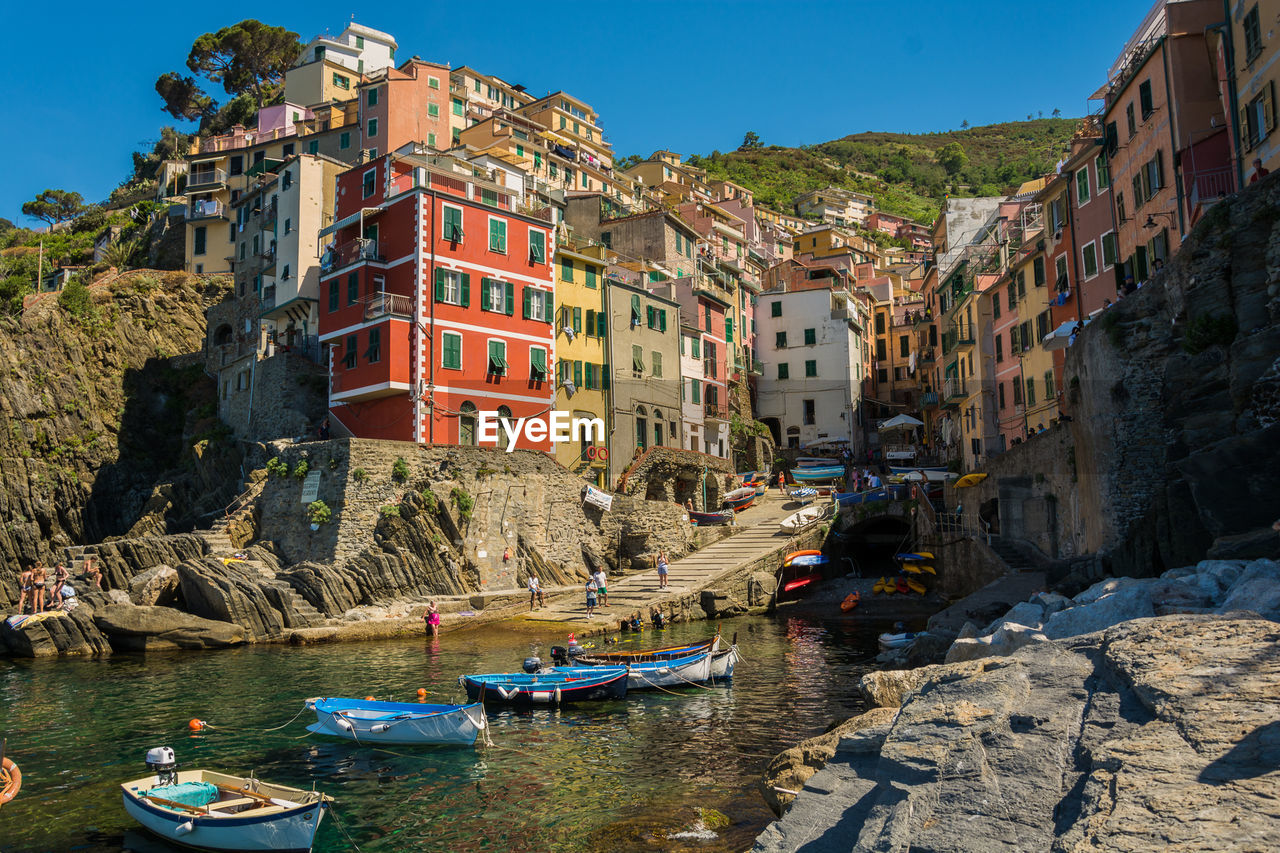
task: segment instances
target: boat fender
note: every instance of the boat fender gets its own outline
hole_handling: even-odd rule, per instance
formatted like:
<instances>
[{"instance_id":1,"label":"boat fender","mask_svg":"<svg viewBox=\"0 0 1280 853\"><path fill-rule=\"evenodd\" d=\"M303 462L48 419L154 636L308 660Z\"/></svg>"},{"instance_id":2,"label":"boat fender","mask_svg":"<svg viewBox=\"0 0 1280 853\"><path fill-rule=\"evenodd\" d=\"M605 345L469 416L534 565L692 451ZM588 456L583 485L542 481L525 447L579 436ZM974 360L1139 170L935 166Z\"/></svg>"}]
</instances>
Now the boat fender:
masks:
<instances>
[{"instance_id":1,"label":"boat fender","mask_svg":"<svg viewBox=\"0 0 1280 853\"><path fill-rule=\"evenodd\" d=\"M337 726L344 731L350 731L354 728L351 722L339 716L334 717Z\"/></svg>"},{"instance_id":2,"label":"boat fender","mask_svg":"<svg viewBox=\"0 0 1280 853\"><path fill-rule=\"evenodd\" d=\"M494 688L503 699L508 699L515 695L519 689L518 687L514 687L509 690L499 685L495 685Z\"/></svg>"},{"instance_id":3,"label":"boat fender","mask_svg":"<svg viewBox=\"0 0 1280 853\"><path fill-rule=\"evenodd\" d=\"M550 691L531 691L531 699L536 702L547 702L552 700L554 694Z\"/></svg>"},{"instance_id":4,"label":"boat fender","mask_svg":"<svg viewBox=\"0 0 1280 853\"><path fill-rule=\"evenodd\" d=\"M174 830L176 835L183 835L192 832L195 828L193 820L187 820L177 825Z\"/></svg>"},{"instance_id":5,"label":"boat fender","mask_svg":"<svg viewBox=\"0 0 1280 853\"><path fill-rule=\"evenodd\" d=\"M562 694L561 689L558 685L554 692L554 701L557 705L561 703Z\"/></svg>"},{"instance_id":6,"label":"boat fender","mask_svg":"<svg viewBox=\"0 0 1280 853\"><path fill-rule=\"evenodd\" d=\"M391 728L389 724L381 723L383 724L375 724L370 727L370 731L373 733L381 733L385 732Z\"/></svg>"}]
</instances>

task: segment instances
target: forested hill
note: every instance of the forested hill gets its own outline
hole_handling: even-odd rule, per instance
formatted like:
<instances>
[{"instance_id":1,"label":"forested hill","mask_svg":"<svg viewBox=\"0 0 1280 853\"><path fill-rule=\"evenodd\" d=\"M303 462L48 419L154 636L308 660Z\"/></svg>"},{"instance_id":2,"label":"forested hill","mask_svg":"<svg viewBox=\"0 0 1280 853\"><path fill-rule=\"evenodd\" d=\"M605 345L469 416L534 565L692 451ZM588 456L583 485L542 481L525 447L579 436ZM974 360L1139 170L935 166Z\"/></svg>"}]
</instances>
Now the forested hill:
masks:
<instances>
[{"instance_id":1,"label":"forested hill","mask_svg":"<svg viewBox=\"0 0 1280 853\"><path fill-rule=\"evenodd\" d=\"M755 192L757 203L779 210L790 210L794 197L831 184L875 195L878 208L925 223L933 221L944 195L998 195L1007 193L1024 181L1040 176L1053 169L1078 125L1079 119L1047 118L924 134L865 132L824 143L794 148L762 145L749 133L745 145L734 152L689 157L689 163L706 169L711 178L732 180Z\"/></svg>"}]
</instances>

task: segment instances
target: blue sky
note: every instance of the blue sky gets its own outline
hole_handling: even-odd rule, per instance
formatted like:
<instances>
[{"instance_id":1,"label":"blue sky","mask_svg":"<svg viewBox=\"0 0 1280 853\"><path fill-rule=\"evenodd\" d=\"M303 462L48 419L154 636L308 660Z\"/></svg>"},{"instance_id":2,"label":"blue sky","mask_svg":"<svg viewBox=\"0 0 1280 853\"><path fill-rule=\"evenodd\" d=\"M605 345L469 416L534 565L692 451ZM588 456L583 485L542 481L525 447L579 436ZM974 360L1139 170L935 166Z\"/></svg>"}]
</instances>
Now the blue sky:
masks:
<instances>
[{"instance_id":1,"label":"blue sky","mask_svg":"<svg viewBox=\"0 0 1280 853\"><path fill-rule=\"evenodd\" d=\"M131 151L149 147L168 118L153 85L166 70L185 71L186 56L195 37L250 16L297 31L304 41L325 30L338 34L355 10L358 22L396 35L399 61L414 55L496 74L537 94L564 88L595 106L618 155L668 148L684 154L736 149L747 129L757 131L765 144L817 143L864 130L931 131L1017 119L1058 108L1069 117L1085 113L1087 97L1104 81L1107 68L1151 4L1148 0L1083 0L1060 4L972 2L893 3L735 0L543 4L491 0L478 6L435 3L354 4L318 0L299 6L253 3L124 5L70 0L64 3L22 3L6 14L9 32L37 35L12 39L0 62L0 128L0 216L31 225L20 213L21 203L47 187L74 189L90 200L102 200L131 171Z\"/></svg>"}]
</instances>

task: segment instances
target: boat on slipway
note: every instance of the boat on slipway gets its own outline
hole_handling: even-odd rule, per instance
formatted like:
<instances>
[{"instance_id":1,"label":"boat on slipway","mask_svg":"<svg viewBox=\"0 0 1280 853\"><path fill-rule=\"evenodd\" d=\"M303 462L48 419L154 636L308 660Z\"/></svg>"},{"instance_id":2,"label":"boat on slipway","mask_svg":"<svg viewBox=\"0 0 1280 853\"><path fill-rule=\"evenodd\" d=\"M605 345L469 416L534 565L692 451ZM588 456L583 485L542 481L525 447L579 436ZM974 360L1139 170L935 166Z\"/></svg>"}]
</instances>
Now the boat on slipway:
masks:
<instances>
[{"instance_id":1,"label":"boat on slipway","mask_svg":"<svg viewBox=\"0 0 1280 853\"><path fill-rule=\"evenodd\" d=\"M724 508L736 511L741 511L749 507L758 495L755 486L745 486L729 492L724 496L723 504Z\"/></svg>"},{"instance_id":2,"label":"boat on slipway","mask_svg":"<svg viewBox=\"0 0 1280 853\"><path fill-rule=\"evenodd\" d=\"M798 482L817 482L834 480L844 477L845 471L844 466L819 466L803 468L796 468L791 471L791 476Z\"/></svg>"},{"instance_id":3,"label":"boat on slipway","mask_svg":"<svg viewBox=\"0 0 1280 853\"><path fill-rule=\"evenodd\" d=\"M728 524L733 521L735 515L732 510L722 510L714 512L700 512L691 510L687 512L691 522L699 526L708 526Z\"/></svg>"},{"instance_id":4,"label":"boat on slipway","mask_svg":"<svg viewBox=\"0 0 1280 853\"><path fill-rule=\"evenodd\" d=\"M792 535L796 535L815 526L827 517L830 509L830 505L809 505L783 519L779 524L780 531Z\"/></svg>"},{"instance_id":5,"label":"boat on slipway","mask_svg":"<svg viewBox=\"0 0 1280 853\"><path fill-rule=\"evenodd\" d=\"M363 743L375 743L409 745L473 745L481 731L486 728L487 720L482 703L475 703L466 705L386 702L348 698L313 698L306 700L306 707L315 712L318 721L306 728L312 733L332 736Z\"/></svg>"}]
</instances>

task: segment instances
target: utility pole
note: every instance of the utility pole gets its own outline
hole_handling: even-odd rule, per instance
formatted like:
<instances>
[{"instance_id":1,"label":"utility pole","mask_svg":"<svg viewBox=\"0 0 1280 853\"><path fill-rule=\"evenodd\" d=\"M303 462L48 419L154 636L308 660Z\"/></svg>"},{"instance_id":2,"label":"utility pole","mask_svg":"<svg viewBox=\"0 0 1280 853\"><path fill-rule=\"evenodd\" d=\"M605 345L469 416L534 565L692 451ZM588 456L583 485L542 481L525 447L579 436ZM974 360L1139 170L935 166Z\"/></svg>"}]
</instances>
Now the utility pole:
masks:
<instances>
[{"instance_id":1,"label":"utility pole","mask_svg":"<svg viewBox=\"0 0 1280 853\"><path fill-rule=\"evenodd\" d=\"M38 274L36 285L36 291L37 293L41 291L43 286L43 237L40 238L39 247Z\"/></svg>"}]
</instances>

